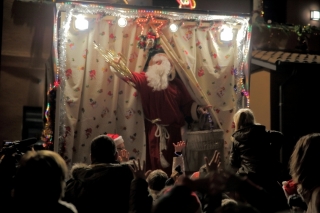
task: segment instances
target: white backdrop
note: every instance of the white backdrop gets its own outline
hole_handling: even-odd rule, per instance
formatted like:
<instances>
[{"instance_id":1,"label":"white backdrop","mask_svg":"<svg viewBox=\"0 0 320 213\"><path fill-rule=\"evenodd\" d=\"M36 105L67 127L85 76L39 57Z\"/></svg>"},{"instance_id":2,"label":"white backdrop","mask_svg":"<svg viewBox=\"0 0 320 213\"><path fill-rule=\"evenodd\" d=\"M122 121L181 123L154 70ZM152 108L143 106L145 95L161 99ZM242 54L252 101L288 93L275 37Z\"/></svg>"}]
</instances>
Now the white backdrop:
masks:
<instances>
[{"instance_id":1,"label":"white backdrop","mask_svg":"<svg viewBox=\"0 0 320 213\"><path fill-rule=\"evenodd\" d=\"M55 35L57 76L60 80L60 93L57 102L59 111L56 120L59 131L56 135L55 148L65 159L69 165L76 162L83 162L90 163L90 141L99 134L112 133L120 134L124 138L126 147L130 155L145 159L145 142L143 114L139 95L134 88L124 82L111 72L108 65L93 47L94 41L105 48L109 48L122 53L127 59L127 65L131 71L142 71L147 55L147 51L137 48L138 37L141 33L146 34L149 28L156 26L151 22L144 24L144 32L135 19L144 15L135 10L126 11L116 8L109 8L95 5L67 4L57 4L57 14L64 10L66 16ZM225 144L225 158L228 158L230 137L233 131L232 124L232 117L236 109L243 106L243 93L249 98L242 80L245 76L250 37L250 26L246 17L211 16L203 16L195 14L163 13L149 10L153 17L160 17L168 20L173 19L180 23L187 23L182 20L191 16L198 17L198 21L205 20L211 23L208 27L204 27L200 24L189 26L185 24L181 26L176 33L172 33L166 25L159 30L161 42L166 47L164 51L173 50L173 56L183 64L182 69L177 70L193 97L199 104L211 104L213 107L211 111L212 116L218 119L215 123L217 128L222 128L224 132ZM80 13L86 15L89 21L89 29L85 31L78 31L74 27L75 16ZM234 29L234 39L229 42L221 42L220 33L223 27L228 25ZM117 25L117 20L119 16L127 17L128 25L122 28ZM56 20L61 17L57 15Z\"/></svg>"}]
</instances>

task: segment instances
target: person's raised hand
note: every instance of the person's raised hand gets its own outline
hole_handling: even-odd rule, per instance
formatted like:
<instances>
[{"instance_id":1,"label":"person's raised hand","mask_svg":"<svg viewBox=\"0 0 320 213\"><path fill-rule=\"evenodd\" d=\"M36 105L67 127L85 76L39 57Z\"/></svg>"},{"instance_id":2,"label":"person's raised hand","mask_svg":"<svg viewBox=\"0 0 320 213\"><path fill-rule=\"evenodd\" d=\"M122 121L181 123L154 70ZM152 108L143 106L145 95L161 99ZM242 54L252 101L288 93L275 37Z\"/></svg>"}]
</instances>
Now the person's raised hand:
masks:
<instances>
[{"instance_id":1,"label":"person's raised hand","mask_svg":"<svg viewBox=\"0 0 320 213\"><path fill-rule=\"evenodd\" d=\"M129 160L129 156L130 154L127 150L123 149L119 151L118 150L118 154L121 159L120 163L121 162L127 162Z\"/></svg>"},{"instance_id":2,"label":"person's raised hand","mask_svg":"<svg viewBox=\"0 0 320 213\"><path fill-rule=\"evenodd\" d=\"M181 141L177 142L177 144L173 143L173 145L176 153L177 152L183 152L181 151L185 148L186 144L184 141Z\"/></svg>"},{"instance_id":3,"label":"person's raised hand","mask_svg":"<svg viewBox=\"0 0 320 213\"><path fill-rule=\"evenodd\" d=\"M135 179L141 178L142 179L146 179L146 163L144 160L141 167L140 159L137 160L133 160L133 166L130 166L130 168L132 172Z\"/></svg>"},{"instance_id":4,"label":"person's raised hand","mask_svg":"<svg viewBox=\"0 0 320 213\"><path fill-rule=\"evenodd\" d=\"M206 167L208 173L211 172L218 172L218 168L219 168L221 163L220 158L220 153L216 150L215 150L212 158L210 162L209 161L207 157L205 157Z\"/></svg>"}]
</instances>

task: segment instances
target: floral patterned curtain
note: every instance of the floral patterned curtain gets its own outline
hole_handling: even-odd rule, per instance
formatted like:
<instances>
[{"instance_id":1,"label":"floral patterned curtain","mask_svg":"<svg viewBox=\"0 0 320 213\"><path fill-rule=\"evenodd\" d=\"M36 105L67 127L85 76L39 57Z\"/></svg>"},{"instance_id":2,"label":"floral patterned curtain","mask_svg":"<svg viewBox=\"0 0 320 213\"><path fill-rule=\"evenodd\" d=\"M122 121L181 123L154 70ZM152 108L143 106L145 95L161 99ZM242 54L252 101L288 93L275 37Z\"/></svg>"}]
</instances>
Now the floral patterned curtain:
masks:
<instances>
[{"instance_id":1,"label":"floral patterned curtain","mask_svg":"<svg viewBox=\"0 0 320 213\"><path fill-rule=\"evenodd\" d=\"M59 111L56 123L59 127L59 142L56 137L55 145L56 149L65 159L69 166L73 163L80 162L90 163L90 143L93 138L101 134L112 133L120 134L124 139L126 148L132 156L145 159L145 151L144 119L139 95L134 88L124 82L111 72L108 65L94 48L93 41L108 49L113 49L127 58L127 65L130 70L141 72L147 57L147 51L137 48L140 33L146 34L149 28L155 28L151 23L143 25L135 23L135 17L129 17L127 26L123 28L119 27L116 20L123 12L114 8L76 4L57 4L58 11L64 11L65 17L56 35L57 75L60 79ZM225 153L224 157L228 157L230 137L233 131L232 124L232 117L236 109L241 107L245 88L243 82L247 51L250 38L246 37L249 27L247 18L232 17L232 22L236 24L235 38L229 42L222 42L219 37L223 24L213 25L207 28L191 27L180 27L176 33L172 33L167 26L160 29L160 38L166 52L171 51L183 68L177 70L195 100L200 104L209 104L213 106L211 112L215 119L216 128L223 128L225 141ZM85 14L89 21L89 29L84 31L76 30L73 23L79 13ZM225 17L230 21L231 17Z\"/></svg>"}]
</instances>

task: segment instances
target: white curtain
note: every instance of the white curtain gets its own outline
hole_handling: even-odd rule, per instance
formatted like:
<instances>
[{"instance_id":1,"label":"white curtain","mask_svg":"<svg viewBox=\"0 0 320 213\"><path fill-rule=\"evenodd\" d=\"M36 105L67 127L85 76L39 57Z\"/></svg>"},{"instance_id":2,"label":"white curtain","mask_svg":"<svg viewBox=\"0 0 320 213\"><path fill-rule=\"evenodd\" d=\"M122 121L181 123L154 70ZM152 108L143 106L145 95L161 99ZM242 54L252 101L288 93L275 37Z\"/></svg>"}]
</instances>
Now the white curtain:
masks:
<instances>
[{"instance_id":1,"label":"white curtain","mask_svg":"<svg viewBox=\"0 0 320 213\"><path fill-rule=\"evenodd\" d=\"M59 141L56 140L55 145L60 153L65 159L69 166L73 163L80 162L90 163L90 141L98 135L108 133L118 133L124 138L126 148L132 156L145 159L145 143L143 114L139 95L134 88L125 83L110 71L108 65L94 48L93 43L94 41L107 49L109 48L122 53L127 59L127 65L130 70L139 72L143 69L147 55L147 51L137 48L138 37L143 30L135 21L135 17L129 17L128 25L122 28L117 25L116 18L122 14L121 10L110 9L102 7L77 4L71 5L57 4L58 11L65 11L66 16L57 35L57 46L56 52L58 59L56 64L58 69L61 89L60 98L57 102L60 110L56 123L59 127ZM213 25L207 28L191 27L180 27L176 33L172 33L168 27L162 27L160 34L161 42L173 51L175 57L183 63L183 68L178 73L182 78L191 94L198 103L212 105L211 114L216 118L215 123L216 128L223 128L225 141L225 152L224 157L228 158L230 137L233 131L232 124L232 117L235 111L240 105L243 95L239 90L244 86L239 79L245 77L243 73L243 64L246 60L246 56L249 42L246 36L248 25L248 18L231 18L238 25L233 26L235 38L229 42L221 42L220 33L225 25L221 24ZM89 21L89 30L79 31L74 28L74 19L80 13L85 14ZM145 34L152 24L146 24L143 33ZM102 11L109 15L101 16Z\"/></svg>"}]
</instances>

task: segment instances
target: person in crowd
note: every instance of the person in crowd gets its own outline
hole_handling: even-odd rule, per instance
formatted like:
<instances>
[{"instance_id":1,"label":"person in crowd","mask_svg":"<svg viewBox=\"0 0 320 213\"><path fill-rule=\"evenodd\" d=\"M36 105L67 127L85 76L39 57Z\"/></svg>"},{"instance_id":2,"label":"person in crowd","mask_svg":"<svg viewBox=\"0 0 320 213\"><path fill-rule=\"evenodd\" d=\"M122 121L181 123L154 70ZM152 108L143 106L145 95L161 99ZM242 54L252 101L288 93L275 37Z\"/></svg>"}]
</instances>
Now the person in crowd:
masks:
<instances>
[{"instance_id":1,"label":"person in crowd","mask_svg":"<svg viewBox=\"0 0 320 213\"><path fill-rule=\"evenodd\" d=\"M172 166L172 172L170 177L166 182L166 186L168 186L173 185L179 176L185 174L185 170L184 159L182 153L183 149L185 148L186 144L184 141L180 141L175 144L176 143L173 143L174 149L174 154Z\"/></svg>"},{"instance_id":2,"label":"person in crowd","mask_svg":"<svg viewBox=\"0 0 320 213\"><path fill-rule=\"evenodd\" d=\"M256 123L253 112L248 107L237 111L234 116L235 131L232 136L233 139L230 157L230 164L232 168L234 168L239 176L246 177L255 184L261 186L270 195L261 197L252 194L248 201L262 212L268 212L268 213L288 208L280 183L278 183L278 179L281 172L280 169L281 168L280 163L275 155L276 151L274 147L280 147L282 133L275 131L267 131L265 126ZM273 205L266 205L269 201Z\"/></svg>"},{"instance_id":3,"label":"person in crowd","mask_svg":"<svg viewBox=\"0 0 320 213\"><path fill-rule=\"evenodd\" d=\"M219 208L214 212L217 213L259 213L259 211L255 208L250 205L241 203L240 204L233 202L231 202L226 205L224 205Z\"/></svg>"},{"instance_id":4,"label":"person in crowd","mask_svg":"<svg viewBox=\"0 0 320 213\"><path fill-rule=\"evenodd\" d=\"M219 173L221 161L220 160L220 154L216 149L213 154L213 156L210 162L208 162L208 158L206 157L205 156L205 161L206 163L200 167L199 171L193 173L190 177L190 179L194 180L201 179L205 178L211 172L215 172ZM208 202L208 196L204 193L200 191L196 191L196 193L203 207L205 207L207 202ZM229 198L225 193L222 193L221 198L224 199Z\"/></svg>"},{"instance_id":5,"label":"person in crowd","mask_svg":"<svg viewBox=\"0 0 320 213\"><path fill-rule=\"evenodd\" d=\"M287 181L283 181L282 184L285 195L287 198L289 207L295 212L297 213L306 211L307 210L307 206L305 202L303 200L301 196L298 192L297 187L298 184L296 183L291 179Z\"/></svg>"},{"instance_id":6,"label":"person in crowd","mask_svg":"<svg viewBox=\"0 0 320 213\"><path fill-rule=\"evenodd\" d=\"M42 150L40 151L30 151L22 156L18 170L14 180L13 205L12 208L14 210L9 212L26 212L41 213L39 212L55 213L59 212L64 213L76 213L77 211L74 205L65 202L60 199L64 196L65 180L67 177L67 167L65 162L59 154L48 150Z\"/></svg>"},{"instance_id":7,"label":"person in crowd","mask_svg":"<svg viewBox=\"0 0 320 213\"><path fill-rule=\"evenodd\" d=\"M171 144L182 140L182 133L187 122L190 123L194 120L198 120L198 114L207 113L206 107L198 105L192 98L184 84L177 74L173 63L161 48L149 48L148 57L144 67L143 72L136 72L121 69L114 64L120 63L121 58L114 58L110 68L118 76L123 80L133 86L138 91L140 96L145 120L146 146L146 160L147 170L163 169L170 177L172 167L171 163L174 156L174 151Z\"/></svg>"},{"instance_id":8,"label":"person in crowd","mask_svg":"<svg viewBox=\"0 0 320 213\"><path fill-rule=\"evenodd\" d=\"M140 164L140 159L137 164L134 160L134 168L131 168L135 178L132 182L131 189L130 205L130 209L129 213L152 213L153 205L158 202L158 199L155 200L150 196L148 188L148 184L145 180L146 178L145 164L145 160L142 167ZM180 212L184 212L184 206L192 202L193 202L192 208L196 208L197 211L194 211L194 213L201 212L201 207L200 202L197 198L193 192L187 189L186 193L190 192L191 197L189 200L189 196L184 196L180 198L176 196L177 200L187 198L181 208L177 211L176 211L175 206L171 209L167 207L166 209L161 207L161 209L158 208L157 212ZM165 183L162 177L157 179L158 184L164 187ZM172 193L166 188L162 188L167 190L159 196L160 198L166 195ZM148 177L149 178L151 174L151 172ZM163 205L167 206L167 203ZM166 175L166 173L163 174Z\"/></svg>"},{"instance_id":9,"label":"person in crowd","mask_svg":"<svg viewBox=\"0 0 320 213\"><path fill-rule=\"evenodd\" d=\"M119 213L127 213L129 210L130 187L133 176L129 164L121 164L117 161L118 155L113 139L106 135L99 135L92 140L91 145L91 165L79 164L74 165L71 171L71 179L67 182L65 200L74 204L76 207L79 213L96 212L108 212L112 209Z\"/></svg>"},{"instance_id":10,"label":"person in crowd","mask_svg":"<svg viewBox=\"0 0 320 213\"><path fill-rule=\"evenodd\" d=\"M211 164L213 168L211 169L217 172L219 172L221 163L220 160L220 151L219 153L216 149L213 154L212 161L211 159ZM207 163L200 167L199 171L193 173L190 178L195 180L196 179L205 177L208 173L207 168ZM207 162L208 161L207 157L205 157L205 161Z\"/></svg>"},{"instance_id":11,"label":"person in crowd","mask_svg":"<svg viewBox=\"0 0 320 213\"><path fill-rule=\"evenodd\" d=\"M125 148L124 140L122 136L117 134L110 134L110 133L106 135L108 136L114 140L118 154L118 158L117 160L122 163L130 161L129 160L129 154L130 154Z\"/></svg>"},{"instance_id":12,"label":"person in crowd","mask_svg":"<svg viewBox=\"0 0 320 213\"><path fill-rule=\"evenodd\" d=\"M148 186L149 192L153 199L153 201L156 201L160 195L161 191L166 187L166 181L168 180L168 176L163 170L157 169L158 170L154 170L147 176L146 180L148 184Z\"/></svg>"},{"instance_id":13,"label":"person in crowd","mask_svg":"<svg viewBox=\"0 0 320 213\"><path fill-rule=\"evenodd\" d=\"M150 213L152 209L153 202L153 198L150 194L149 190L149 186L146 180L146 179L151 171L150 170L146 171L146 163L144 160L142 166L139 159L137 160L133 160L133 167L130 167L133 174L134 178L131 183L130 198L130 204L129 213Z\"/></svg>"},{"instance_id":14,"label":"person in crowd","mask_svg":"<svg viewBox=\"0 0 320 213\"><path fill-rule=\"evenodd\" d=\"M130 207L130 213L150 213L152 207L155 212L199 212L212 213L229 200L231 200L228 196L223 197L222 192L236 192L245 199L249 191L254 194L264 193L263 189L258 187L247 179L238 177L227 171L223 171L217 172L218 165L220 161L217 157L217 152L213 157L210 161L206 158L206 173L202 176L193 180L188 178L184 175L179 175L173 186L166 187L163 189L158 199L153 202L148 190L148 184L146 180L148 173L145 168L145 161L141 166L139 160L133 164L132 171L135 177L131 184ZM195 192L201 192L204 196L204 201L202 205Z\"/></svg>"},{"instance_id":15,"label":"person in crowd","mask_svg":"<svg viewBox=\"0 0 320 213\"><path fill-rule=\"evenodd\" d=\"M320 147L320 133L313 133L304 136L300 138L296 144L289 163L290 167L290 173L292 177L293 182L297 184L297 190L300 195L306 204L307 208L306 213L320 213L320 174L317 170L317 162L320 162L320 157L319 153Z\"/></svg>"},{"instance_id":16,"label":"person in crowd","mask_svg":"<svg viewBox=\"0 0 320 213\"><path fill-rule=\"evenodd\" d=\"M142 168L138 159L138 164L134 160L132 172L135 178L132 182L131 187L130 212L142 213L151 212L151 207L154 202L159 198L167 187L173 185L179 176L184 175L184 164L183 160L182 151L185 148L186 144L183 140L173 144L175 156L173 159L173 163L172 174L169 179L168 176L163 170L159 169L152 171L150 170L146 171L145 161Z\"/></svg>"}]
</instances>

